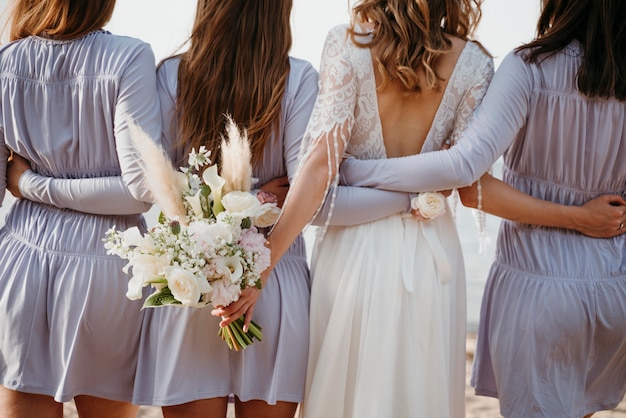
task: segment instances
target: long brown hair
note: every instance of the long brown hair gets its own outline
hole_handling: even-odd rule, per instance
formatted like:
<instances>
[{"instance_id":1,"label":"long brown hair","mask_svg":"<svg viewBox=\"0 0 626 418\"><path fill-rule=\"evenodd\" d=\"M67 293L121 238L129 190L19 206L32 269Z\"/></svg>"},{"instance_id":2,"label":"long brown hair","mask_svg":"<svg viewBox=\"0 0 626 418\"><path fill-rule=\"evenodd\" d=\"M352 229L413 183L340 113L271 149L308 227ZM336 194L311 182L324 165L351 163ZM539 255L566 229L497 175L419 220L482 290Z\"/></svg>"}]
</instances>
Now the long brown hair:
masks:
<instances>
[{"instance_id":1,"label":"long brown hair","mask_svg":"<svg viewBox=\"0 0 626 418\"><path fill-rule=\"evenodd\" d=\"M526 50L525 60L539 64L542 59L559 51L575 40L579 42L583 50L582 62L577 73L577 85L580 92L590 97L614 97L620 100L626 100L626 0L543 0L543 9L537 25L537 36L535 40L518 48L518 51Z\"/></svg>"},{"instance_id":2,"label":"long brown hair","mask_svg":"<svg viewBox=\"0 0 626 418\"><path fill-rule=\"evenodd\" d=\"M181 143L187 148L205 146L213 151L212 160L219 163L219 143L225 128L225 115L229 114L237 124L246 129L250 138L253 163L262 159L263 150L272 132L278 126L282 100L289 71L289 52L292 40L290 22L292 0L199 0L188 51L182 54L178 72L177 117Z\"/></svg>"},{"instance_id":3,"label":"long brown hair","mask_svg":"<svg viewBox=\"0 0 626 418\"><path fill-rule=\"evenodd\" d=\"M24 38L33 35L37 35L43 32L52 37L59 39L73 39L84 35L94 30L101 29L111 18L115 5L115 0L16 0L13 6L11 17L10 39L15 40Z\"/></svg>"},{"instance_id":4,"label":"long brown hair","mask_svg":"<svg viewBox=\"0 0 626 418\"><path fill-rule=\"evenodd\" d=\"M440 78L435 69L437 59L451 49L451 43L446 34L467 40L472 36L481 16L481 0L361 0L353 9L350 31L351 38L355 44L362 47L377 48L376 62L383 79L381 87L392 81L400 81L408 92L421 92L418 73L422 69L425 73L428 89L437 89ZM358 37L364 35L355 28L358 22L366 22L373 26L371 41L360 42Z\"/></svg>"}]
</instances>

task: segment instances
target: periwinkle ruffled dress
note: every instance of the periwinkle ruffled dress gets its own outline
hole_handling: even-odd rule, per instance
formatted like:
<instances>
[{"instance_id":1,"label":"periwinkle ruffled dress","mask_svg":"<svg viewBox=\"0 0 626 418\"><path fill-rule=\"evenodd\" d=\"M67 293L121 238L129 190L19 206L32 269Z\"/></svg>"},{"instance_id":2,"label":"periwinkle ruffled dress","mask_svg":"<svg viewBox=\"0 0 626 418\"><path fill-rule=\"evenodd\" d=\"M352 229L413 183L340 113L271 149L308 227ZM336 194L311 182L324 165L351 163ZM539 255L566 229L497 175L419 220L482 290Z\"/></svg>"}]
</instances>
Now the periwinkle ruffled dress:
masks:
<instances>
[{"instance_id":1,"label":"periwinkle ruffled dress","mask_svg":"<svg viewBox=\"0 0 626 418\"><path fill-rule=\"evenodd\" d=\"M128 278L122 271L125 261L107 254L102 241L107 230L115 224L119 229L145 225L140 214L151 206L132 197L142 198L141 173L128 133L126 117L130 117L157 139L160 128L154 69L154 57L149 45L135 39L115 36L105 31L95 31L79 39L68 41L31 37L8 44L0 50L0 202L5 193L7 156L10 149L31 161L33 172L27 172L20 180L20 188L26 199L16 200L6 216L6 224L0 231L0 377L2 386L13 390L51 396L58 402L64 402L79 394L129 401L132 395L142 315L140 301L130 301L125 296ZM96 178L100 180L83 183L79 179ZM77 179L68 183L57 179Z\"/></svg>"},{"instance_id":2,"label":"periwinkle ruffled dress","mask_svg":"<svg viewBox=\"0 0 626 418\"><path fill-rule=\"evenodd\" d=\"M472 382L477 394L499 398L501 414L509 418L579 418L596 411L615 408L626 394L626 235L608 239L594 239L569 230L531 226L510 221L502 221L497 244L496 256L487 281L482 304ZM580 205L601 194L626 194L626 102L610 98L589 98L578 93L576 83L582 52L580 45L574 42L557 53L540 61L540 65L525 62L520 54L511 53L502 62L479 109L457 145L446 151L372 163L355 161L343 168L350 184L413 191L464 186L479 177L504 151L504 181L533 197L568 205Z\"/></svg>"},{"instance_id":3,"label":"periwinkle ruffled dress","mask_svg":"<svg viewBox=\"0 0 626 418\"><path fill-rule=\"evenodd\" d=\"M242 351L231 351L217 334L220 318L211 315L211 307L199 308L166 307L147 310L141 336L140 358L134 395L134 403L149 405L174 405L207 398L222 397L234 394L244 401L255 399L274 404L278 401L301 402L303 395L308 348L310 280L304 240L300 235L277 265L263 289L255 306L254 319L263 329L263 338ZM262 162L253 167L253 173L261 185L274 178L295 173L301 142L317 92L317 72L309 63L291 57L289 75L282 103L279 128L267 144ZM163 124L164 143L166 147L176 144L176 128L172 123L175 107L177 84L178 57L164 61L157 74ZM189 150L176 149L173 159L178 162Z\"/></svg>"}]
</instances>

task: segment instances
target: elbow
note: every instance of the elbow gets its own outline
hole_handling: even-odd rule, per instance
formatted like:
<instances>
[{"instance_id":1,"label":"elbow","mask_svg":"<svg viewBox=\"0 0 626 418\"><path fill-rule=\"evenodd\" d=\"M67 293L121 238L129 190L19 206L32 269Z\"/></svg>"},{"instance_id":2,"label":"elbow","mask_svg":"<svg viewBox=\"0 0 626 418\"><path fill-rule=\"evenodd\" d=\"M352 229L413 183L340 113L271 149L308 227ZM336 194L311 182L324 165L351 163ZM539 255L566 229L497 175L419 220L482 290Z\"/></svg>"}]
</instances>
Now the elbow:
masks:
<instances>
[{"instance_id":1,"label":"elbow","mask_svg":"<svg viewBox=\"0 0 626 418\"><path fill-rule=\"evenodd\" d=\"M459 197L463 205L467 207L474 208L478 208L478 195L477 191L476 184L469 186L458 189Z\"/></svg>"}]
</instances>

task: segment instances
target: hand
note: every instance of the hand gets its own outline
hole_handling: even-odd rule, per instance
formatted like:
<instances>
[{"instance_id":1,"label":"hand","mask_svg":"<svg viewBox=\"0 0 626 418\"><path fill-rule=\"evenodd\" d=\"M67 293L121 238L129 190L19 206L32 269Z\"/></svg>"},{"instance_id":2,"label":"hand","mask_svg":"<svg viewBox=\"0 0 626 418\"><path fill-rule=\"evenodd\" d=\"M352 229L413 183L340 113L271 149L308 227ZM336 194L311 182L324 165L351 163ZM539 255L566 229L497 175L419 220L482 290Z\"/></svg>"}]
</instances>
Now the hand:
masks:
<instances>
[{"instance_id":1,"label":"hand","mask_svg":"<svg viewBox=\"0 0 626 418\"><path fill-rule=\"evenodd\" d=\"M219 327L224 327L241 317L245 315L243 329L247 333L249 325L252 319L256 302L262 290L255 287L249 287L243 290L238 300L225 307L217 307L211 311L211 315L223 317Z\"/></svg>"},{"instance_id":2,"label":"hand","mask_svg":"<svg viewBox=\"0 0 626 418\"><path fill-rule=\"evenodd\" d=\"M288 176L284 176L282 177L278 177L271 180L260 187L260 189L271 193L276 196L278 201L277 204L280 209L283 205L290 186Z\"/></svg>"},{"instance_id":3,"label":"hand","mask_svg":"<svg viewBox=\"0 0 626 418\"><path fill-rule=\"evenodd\" d=\"M19 198L24 198L20 192L19 187L19 180L22 174L26 171L31 169L30 162L16 153L12 153L12 157L9 159L7 167L7 189L14 197Z\"/></svg>"},{"instance_id":4,"label":"hand","mask_svg":"<svg viewBox=\"0 0 626 418\"><path fill-rule=\"evenodd\" d=\"M600 238L609 238L620 235L626 231L626 201L621 197L617 195L602 195L587 202L580 207L583 211L583 215L574 229L583 234L591 237Z\"/></svg>"}]
</instances>

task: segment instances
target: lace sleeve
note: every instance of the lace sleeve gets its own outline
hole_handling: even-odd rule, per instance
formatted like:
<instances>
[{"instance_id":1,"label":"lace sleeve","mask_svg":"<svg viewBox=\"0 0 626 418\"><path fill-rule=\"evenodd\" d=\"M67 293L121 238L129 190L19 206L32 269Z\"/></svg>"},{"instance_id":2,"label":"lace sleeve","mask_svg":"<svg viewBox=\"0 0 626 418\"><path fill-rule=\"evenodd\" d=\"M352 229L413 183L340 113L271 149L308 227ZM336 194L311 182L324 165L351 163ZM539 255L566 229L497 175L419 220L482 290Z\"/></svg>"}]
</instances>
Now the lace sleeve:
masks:
<instances>
[{"instance_id":1,"label":"lace sleeve","mask_svg":"<svg viewBox=\"0 0 626 418\"><path fill-rule=\"evenodd\" d=\"M324 190L324 196L329 195L326 202L327 206L325 227L329 224L335 202L339 167L354 124L354 116L357 94L357 79L351 60L346 30L343 25L330 31L326 39L322 54L319 77L319 91L305 133L302 143L300 162L296 175L295 182L307 160L313 151L322 147L326 149L328 174ZM317 208L313 217L317 216L324 204L323 199Z\"/></svg>"},{"instance_id":2,"label":"lace sleeve","mask_svg":"<svg viewBox=\"0 0 626 418\"><path fill-rule=\"evenodd\" d=\"M494 68L492 59L485 60L477 73L476 79L472 88L468 89L461 102L457 111L450 140L452 145L456 144L463 131L466 129L474 112L481 102L486 93L494 74ZM483 253L488 243L488 239L486 231L486 215L482 208L482 187L478 178L477 183L477 194L478 203L474 215L478 227L479 241L479 254ZM455 199L458 197L455 192ZM492 172L490 168L487 172Z\"/></svg>"}]
</instances>

